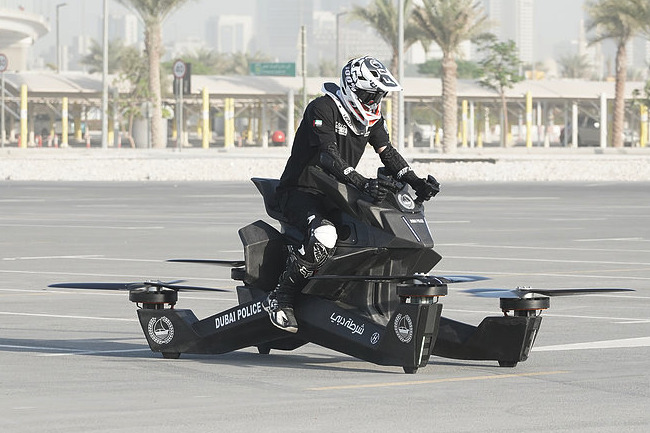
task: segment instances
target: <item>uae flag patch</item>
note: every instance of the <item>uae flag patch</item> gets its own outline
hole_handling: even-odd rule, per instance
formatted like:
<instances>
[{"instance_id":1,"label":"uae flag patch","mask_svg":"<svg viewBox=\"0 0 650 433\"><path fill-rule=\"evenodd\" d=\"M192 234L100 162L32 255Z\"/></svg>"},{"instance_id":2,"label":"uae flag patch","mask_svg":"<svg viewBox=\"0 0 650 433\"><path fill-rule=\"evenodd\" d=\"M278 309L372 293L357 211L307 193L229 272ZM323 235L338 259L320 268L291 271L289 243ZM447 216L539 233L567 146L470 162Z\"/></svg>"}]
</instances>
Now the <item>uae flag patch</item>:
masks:
<instances>
[{"instance_id":1,"label":"uae flag patch","mask_svg":"<svg viewBox=\"0 0 650 433\"><path fill-rule=\"evenodd\" d=\"M321 121L323 120L314 120L313 122L313 126L316 127L321 127L323 122Z\"/></svg>"}]
</instances>

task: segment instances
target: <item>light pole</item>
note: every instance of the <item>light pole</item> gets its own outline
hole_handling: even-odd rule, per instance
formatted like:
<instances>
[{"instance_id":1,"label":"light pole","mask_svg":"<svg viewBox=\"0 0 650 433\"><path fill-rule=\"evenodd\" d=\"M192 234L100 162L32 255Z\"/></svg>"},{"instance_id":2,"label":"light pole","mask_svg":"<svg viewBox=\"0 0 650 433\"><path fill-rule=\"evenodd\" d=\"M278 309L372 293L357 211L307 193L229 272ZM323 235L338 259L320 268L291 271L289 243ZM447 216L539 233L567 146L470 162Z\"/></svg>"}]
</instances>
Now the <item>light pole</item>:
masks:
<instances>
[{"instance_id":1,"label":"light pole","mask_svg":"<svg viewBox=\"0 0 650 433\"><path fill-rule=\"evenodd\" d=\"M336 63L335 67L337 68L341 67L342 62L340 58L340 17L344 15L348 14L348 11L343 11L336 14L336 23L335 21L336 27L336 60L335 58Z\"/></svg>"},{"instance_id":2,"label":"light pole","mask_svg":"<svg viewBox=\"0 0 650 433\"><path fill-rule=\"evenodd\" d=\"M404 4L404 0L398 0L398 7L399 8L398 15L398 80L403 86L404 82ZM401 153L404 149L404 141L405 137L404 124L404 92L400 91L398 97L398 149Z\"/></svg>"},{"instance_id":3,"label":"light pole","mask_svg":"<svg viewBox=\"0 0 650 433\"><path fill-rule=\"evenodd\" d=\"M56 35L56 72L60 73L61 63L60 36L59 13L60 8L66 6L68 3L61 3L56 5L56 28L57 26Z\"/></svg>"},{"instance_id":4,"label":"light pole","mask_svg":"<svg viewBox=\"0 0 650 433\"><path fill-rule=\"evenodd\" d=\"M102 149L107 149L108 145L108 65L108 0L103 0L103 51L102 60L103 58L102 67L102 130L101 145Z\"/></svg>"}]
</instances>

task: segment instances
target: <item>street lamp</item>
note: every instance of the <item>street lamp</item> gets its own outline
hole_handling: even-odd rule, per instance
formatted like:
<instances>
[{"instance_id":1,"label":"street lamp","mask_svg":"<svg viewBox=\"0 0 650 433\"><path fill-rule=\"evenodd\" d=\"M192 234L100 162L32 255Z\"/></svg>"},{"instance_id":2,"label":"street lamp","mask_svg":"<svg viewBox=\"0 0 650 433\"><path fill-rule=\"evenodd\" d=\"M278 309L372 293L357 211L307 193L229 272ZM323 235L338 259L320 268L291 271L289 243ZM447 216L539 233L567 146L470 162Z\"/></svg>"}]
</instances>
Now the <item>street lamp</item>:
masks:
<instances>
[{"instance_id":1,"label":"street lamp","mask_svg":"<svg viewBox=\"0 0 650 433\"><path fill-rule=\"evenodd\" d=\"M59 16L59 12L60 8L66 6L68 3L61 3L56 5L56 28L57 26L56 35L56 72L59 73L61 66L61 60L60 39L60 33Z\"/></svg>"},{"instance_id":2,"label":"street lamp","mask_svg":"<svg viewBox=\"0 0 650 433\"><path fill-rule=\"evenodd\" d=\"M340 58L340 17L349 13L348 11L343 11L336 14L336 63L335 67L340 67L342 62Z\"/></svg>"},{"instance_id":3,"label":"street lamp","mask_svg":"<svg viewBox=\"0 0 650 433\"><path fill-rule=\"evenodd\" d=\"M398 15L398 80L403 86L404 82L404 6L405 0L398 0L398 7L399 8ZM404 150L404 141L405 137L404 124L405 124L404 117L404 110L405 106L404 101L404 92L400 91L398 97L398 119L396 119L398 123L398 149L400 152Z\"/></svg>"},{"instance_id":4,"label":"street lamp","mask_svg":"<svg viewBox=\"0 0 650 433\"><path fill-rule=\"evenodd\" d=\"M106 149L108 146L108 0L103 0L103 43L102 66L102 130L101 145L102 149Z\"/></svg>"}]
</instances>

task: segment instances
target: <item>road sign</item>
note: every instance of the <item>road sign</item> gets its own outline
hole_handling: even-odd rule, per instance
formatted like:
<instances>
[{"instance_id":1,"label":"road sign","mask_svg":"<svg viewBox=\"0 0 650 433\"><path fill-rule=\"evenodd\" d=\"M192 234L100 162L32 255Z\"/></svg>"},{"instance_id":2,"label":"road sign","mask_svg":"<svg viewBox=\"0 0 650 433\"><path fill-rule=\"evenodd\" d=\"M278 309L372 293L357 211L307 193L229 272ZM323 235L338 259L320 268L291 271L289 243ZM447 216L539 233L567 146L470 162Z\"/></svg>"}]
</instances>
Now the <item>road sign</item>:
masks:
<instances>
[{"instance_id":1,"label":"road sign","mask_svg":"<svg viewBox=\"0 0 650 433\"><path fill-rule=\"evenodd\" d=\"M296 76L296 68L295 63L291 62L282 63L278 62L275 63L251 62L249 68L251 75L278 76Z\"/></svg>"},{"instance_id":2,"label":"road sign","mask_svg":"<svg viewBox=\"0 0 650 433\"><path fill-rule=\"evenodd\" d=\"M8 66L8 59L6 55L2 53L0 53L0 72L5 72Z\"/></svg>"},{"instance_id":3,"label":"road sign","mask_svg":"<svg viewBox=\"0 0 650 433\"><path fill-rule=\"evenodd\" d=\"M191 87L192 63L185 63L185 73L182 79L178 78L174 79L173 87L174 95L178 95L180 91L181 87L182 87L184 94L191 94Z\"/></svg>"},{"instance_id":4,"label":"road sign","mask_svg":"<svg viewBox=\"0 0 650 433\"><path fill-rule=\"evenodd\" d=\"M181 60L176 60L173 65L173 74L175 78L180 79L184 78L185 75L187 70L186 64Z\"/></svg>"}]
</instances>

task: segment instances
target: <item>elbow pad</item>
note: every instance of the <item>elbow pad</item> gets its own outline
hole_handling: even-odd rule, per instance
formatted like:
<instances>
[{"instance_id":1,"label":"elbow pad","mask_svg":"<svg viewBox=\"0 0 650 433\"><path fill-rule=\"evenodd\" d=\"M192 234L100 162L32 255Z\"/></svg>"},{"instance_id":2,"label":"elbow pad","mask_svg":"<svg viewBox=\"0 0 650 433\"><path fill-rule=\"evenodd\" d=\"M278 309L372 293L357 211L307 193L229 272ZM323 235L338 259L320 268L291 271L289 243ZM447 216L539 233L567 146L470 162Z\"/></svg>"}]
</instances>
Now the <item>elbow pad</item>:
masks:
<instances>
[{"instance_id":1,"label":"elbow pad","mask_svg":"<svg viewBox=\"0 0 650 433\"><path fill-rule=\"evenodd\" d=\"M321 147L321 151L319 155L319 165L334 176L340 181L347 184L351 184L361 190L367 181L367 179L361 175L341 157L337 147L334 143Z\"/></svg>"},{"instance_id":2,"label":"elbow pad","mask_svg":"<svg viewBox=\"0 0 650 433\"><path fill-rule=\"evenodd\" d=\"M413 171L409 165L395 148L388 144L384 150L379 155L382 162L387 169L399 180L408 181L409 178L414 175Z\"/></svg>"}]
</instances>

